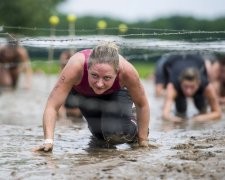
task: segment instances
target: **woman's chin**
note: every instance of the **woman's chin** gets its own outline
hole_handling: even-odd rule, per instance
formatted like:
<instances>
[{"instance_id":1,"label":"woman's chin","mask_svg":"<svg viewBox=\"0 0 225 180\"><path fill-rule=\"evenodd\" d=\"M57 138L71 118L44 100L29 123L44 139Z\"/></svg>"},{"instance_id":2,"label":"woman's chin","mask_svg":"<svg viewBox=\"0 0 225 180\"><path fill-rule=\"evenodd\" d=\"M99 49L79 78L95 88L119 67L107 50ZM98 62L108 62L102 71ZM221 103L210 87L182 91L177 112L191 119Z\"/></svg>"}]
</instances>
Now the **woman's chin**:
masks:
<instances>
[{"instance_id":1,"label":"woman's chin","mask_svg":"<svg viewBox=\"0 0 225 180\"><path fill-rule=\"evenodd\" d=\"M100 90L98 89L94 89L94 92L99 95L103 94L106 90L104 89L105 90L101 89Z\"/></svg>"}]
</instances>

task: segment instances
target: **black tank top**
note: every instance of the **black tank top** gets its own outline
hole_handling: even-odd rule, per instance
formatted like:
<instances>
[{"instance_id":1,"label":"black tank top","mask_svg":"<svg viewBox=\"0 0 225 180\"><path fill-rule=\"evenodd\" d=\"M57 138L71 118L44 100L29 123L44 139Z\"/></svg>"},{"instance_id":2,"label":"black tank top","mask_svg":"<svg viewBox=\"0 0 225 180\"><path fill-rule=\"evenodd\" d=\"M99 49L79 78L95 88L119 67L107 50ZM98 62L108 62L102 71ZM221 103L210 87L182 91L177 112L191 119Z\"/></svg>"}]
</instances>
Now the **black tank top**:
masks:
<instances>
[{"instance_id":1,"label":"black tank top","mask_svg":"<svg viewBox=\"0 0 225 180\"><path fill-rule=\"evenodd\" d=\"M205 89L209 82L208 83L208 78L206 69L205 65L204 60L200 55L194 54L186 54L184 55L173 55L170 57L168 59L165 65L166 71L168 72L169 76L169 82L171 82L175 87L179 94L181 93L182 94L179 78L181 74L185 69L190 68L194 68L198 70L199 70L200 74L201 83L199 88L196 93L203 93Z\"/></svg>"}]
</instances>

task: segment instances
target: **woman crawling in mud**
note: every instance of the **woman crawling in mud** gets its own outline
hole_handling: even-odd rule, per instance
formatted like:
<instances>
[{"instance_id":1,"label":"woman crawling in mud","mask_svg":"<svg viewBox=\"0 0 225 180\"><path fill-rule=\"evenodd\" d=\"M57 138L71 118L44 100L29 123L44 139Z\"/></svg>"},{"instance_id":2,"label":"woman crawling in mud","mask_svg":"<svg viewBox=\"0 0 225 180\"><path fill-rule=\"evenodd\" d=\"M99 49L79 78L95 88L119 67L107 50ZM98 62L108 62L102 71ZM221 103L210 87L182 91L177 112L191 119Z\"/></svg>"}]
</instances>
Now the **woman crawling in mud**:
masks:
<instances>
[{"instance_id":1,"label":"woman crawling in mud","mask_svg":"<svg viewBox=\"0 0 225 180\"><path fill-rule=\"evenodd\" d=\"M78 52L72 56L62 72L57 82L48 99L43 116L44 144L36 148L37 151L51 151L53 147L54 132L57 114L58 110L65 101L69 93L71 99L67 103L80 108L82 114L86 120L90 131L97 140L106 142L113 145L132 142L137 140L140 147L148 147L148 133L150 114L148 101L143 86L135 69L130 63L119 54L117 46L113 43L101 43L93 49L88 49ZM136 116L133 115L132 110L133 103L135 106L136 112Z\"/></svg>"},{"instance_id":2,"label":"woman crawling in mud","mask_svg":"<svg viewBox=\"0 0 225 180\"><path fill-rule=\"evenodd\" d=\"M166 84L166 94L163 111L162 115L164 119L174 122L181 122L188 117L186 116L187 108L187 98L192 98L195 106L200 114L195 115L192 119L199 122L211 120L217 120L221 118L221 111L216 94L215 88L213 86L211 82L209 82L205 65L204 61L202 57L196 54L179 54L170 56L164 63L162 68L162 72L167 79ZM175 102L176 114L174 115L171 114L171 109L174 101ZM211 109L208 112L208 106Z\"/></svg>"},{"instance_id":3,"label":"woman crawling in mud","mask_svg":"<svg viewBox=\"0 0 225 180\"><path fill-rule=\"evenodd\" d=\"M25 77L24 82L24 88L26 89L30 89L31 87L31 83L32 69L30 65L30 61L28 53L26 49L18 44L18 42L14 41L10 42L10 40L7 45L0 46L0 93L2 91L1 90L16 89L18 84L19 80L20 73L24 72Z\"/></svg>"}]
</instances>

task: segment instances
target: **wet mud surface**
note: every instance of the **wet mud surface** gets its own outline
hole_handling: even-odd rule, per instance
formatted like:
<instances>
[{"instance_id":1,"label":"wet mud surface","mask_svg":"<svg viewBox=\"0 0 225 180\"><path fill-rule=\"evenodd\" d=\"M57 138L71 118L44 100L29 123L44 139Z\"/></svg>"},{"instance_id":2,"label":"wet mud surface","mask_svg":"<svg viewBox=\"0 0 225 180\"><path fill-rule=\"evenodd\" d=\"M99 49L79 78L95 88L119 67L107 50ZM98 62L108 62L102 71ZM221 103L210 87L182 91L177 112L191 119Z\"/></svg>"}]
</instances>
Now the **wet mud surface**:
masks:
<instances>
[{"instance_id":1,"label":"wet mud surface","mask_svg":"<svg viewBox=\"0 0 225 180\"><path fill-rule=\"evenodd\" d=\"M163 100L154 97L152 82L144 81L145 87L148 94L151 108L150 138L150 143L159 145L158 147L142 148L126 144L119 145L114 148L99 147L93 142L85 120L81 119L69 119L64 118L57 121L55 133L55 143L53 152L50 153L32 152L33 148L42 144L43 140L42 120L42 116L46 100L50 91L57 77L52 76L48 77L41 74L33 76L33 86L31 90L26 91L21 88L13 92L5 92L0 95L0 122L1 126L0 137L1 141L0 152L0 179L106 179L192 179L225 179L225 125L224 114L222 120L204 123L198 123L188 120L181 124L176 124L165 122L160 119ZM196 113L195 109L191 107L188 113L191 115Z\"/></svg>"}]
</instances>

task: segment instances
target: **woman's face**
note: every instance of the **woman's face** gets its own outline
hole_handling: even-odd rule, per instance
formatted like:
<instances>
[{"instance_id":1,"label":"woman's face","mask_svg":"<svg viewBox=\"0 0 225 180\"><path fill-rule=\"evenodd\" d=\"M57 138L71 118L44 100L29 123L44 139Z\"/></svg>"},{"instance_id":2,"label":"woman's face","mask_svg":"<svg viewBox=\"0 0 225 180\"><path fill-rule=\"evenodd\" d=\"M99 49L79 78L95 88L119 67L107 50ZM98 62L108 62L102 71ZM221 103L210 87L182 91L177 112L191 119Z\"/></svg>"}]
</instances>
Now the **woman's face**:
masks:
<instances>
[{"instance_id":1,"label":"woman's face","mask_svg":"<svg viewBox=\"0 0 225 180\"><path fill-rule=\"evenodd\" d=\"M117 75L116 71L115 70L113 65L104 63L98 64L100 63L95 63L97 64L93 64L90 68L89 66L88 73L88 79L90 87L91 87L96 94L102 94L107 90L111 88Z\"/></svg>"},{"instance_id":2,"label":"woman's face","mask_svg":"<svg viewBox=\"0 0 225 180\"><path fill-rule=\"evenodd\" d=\"M198 89L200 85L200 81L196 80L192 81L187 80L183 80L182 82L181 80L181 88L183 92L186 97L191 97L195 94Z\"/></svg>"}]
</instances>

